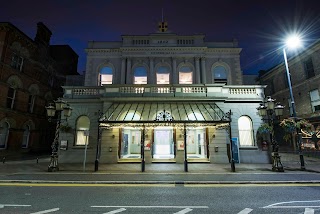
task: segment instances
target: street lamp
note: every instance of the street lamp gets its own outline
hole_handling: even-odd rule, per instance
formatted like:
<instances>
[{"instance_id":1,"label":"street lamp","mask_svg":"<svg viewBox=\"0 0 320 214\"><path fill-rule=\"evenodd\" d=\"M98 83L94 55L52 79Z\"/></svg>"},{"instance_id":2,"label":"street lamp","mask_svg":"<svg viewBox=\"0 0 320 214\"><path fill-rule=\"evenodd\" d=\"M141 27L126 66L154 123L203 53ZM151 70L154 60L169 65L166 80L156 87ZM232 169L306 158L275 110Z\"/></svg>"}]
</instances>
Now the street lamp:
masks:
<instances>
[{"instance_id":1,"label":"street lamp","mask_svg":"<svg viewBox=\"0 0 320 214\"><path fill-rule=\"evenodd\" d=\"M67 103L60 98L59 98L54 102L55 106L51 103L46 107L49 122L54 121L56 121L56 124L55 137L51 146L52 151L50 163L48 166L48 171L50 172L59 171L58 160L59 138L59 132L61 121L63 120L61 117L62 110L66 121L71 114L72 110L72 109ZM53 119L54 116L57 111L57 119Z\"/></svg>"},{"instance_id":2,"label":"street lamp","mask_svg":"<svg viewBox=\"0 0 320 214\"><path fill-rule=\"evenodd\" d=\"M286 44L284 48L283 47L283 52L286 70L287 77L290 95L291 105L292 111L292 115L295 121L296 123L297 121L297 117L295 107L294 96L293 96L291 80L290 73L288 65L286 50L286 48L293 49L297 48L301 46L301 40L299 36L295 35L292 35L294 36L290 36L286 41ZM301 143L301 136L300 129L298 128L296 128L297 138L297 144L299 149L299 153L301 166L301 170L305 170L305 166L304 159L302 152Z\"/></svg>"},{"instance_id":3,"label":"street lamp","mask_svg":"<svg viewBox=\"0 0 320 214\"><path fill-rule=\"evenodd\" d=\"M272 131L270 133L270 138L272 146L272 154L271 152L272 160L272 170L275 171L282 172L284 171L283 166L281 162L280 156L278 152L279 146L278 142L275 140L274 131L274 125L275 119L277 119L284 114L283 113L284 106L279 103L275 104L275 100L270 97L272 96L268 96L265 102L260 104L260 105L257 109L260 116L262 116L264 120L267 120L270 127L272 127Z\"/></svg>"}]
</instances>

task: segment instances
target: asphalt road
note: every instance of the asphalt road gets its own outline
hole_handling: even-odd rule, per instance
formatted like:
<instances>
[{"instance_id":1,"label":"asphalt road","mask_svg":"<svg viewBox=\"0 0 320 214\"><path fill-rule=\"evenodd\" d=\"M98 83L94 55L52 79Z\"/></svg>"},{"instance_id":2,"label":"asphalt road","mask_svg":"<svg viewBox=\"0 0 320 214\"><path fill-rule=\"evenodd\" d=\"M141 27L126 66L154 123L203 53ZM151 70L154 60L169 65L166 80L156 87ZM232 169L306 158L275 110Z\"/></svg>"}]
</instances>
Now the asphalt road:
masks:
<instances>
[{"instance_id":1,"label":"asphalt road","mask_svg":"<svg viewBox=\"0 0 320 214\"><path fill-rule=\"evenodd\" d=\"M198 185L191 185L157 184L153 185L141 184L122 185L108 184L46 184L14 183L0 183L0 213L9 214L41 214L48 213L52 214L65 213L69 213L116 214L114 213L133 214L167 213L174 214L206 214L223 213L237 214L292 213L302 213L307 214L320 213L320 184L268 184L254 185L234 184L224 185L220 184Z\"/></svg>"},{"instance_id":2,"label":"asphalt road","mask_svg":"<svg viewBox=\"0 0 320 214\"><path fill-rule=\"evenodd\" d=\"M93 182L114 181L119 182L124 181L128 182L149 181L155 181L168 182L172 181L179 182L191 181L200 182L235 182L240 181L244 182L248 181L267 182L277 181L286 182L298 182L305 181L307 182L316 181L320 182L320 173L298 172L270 173L233 173L211 174L200 173L196 174L187 174L183 173L179 174L157 173L122 174L94 173L90 174L86 173L37 173L20 173L0 174L0 181L11 180L28 180L32 181L36 180L47 181L76 181L74 182L89 181Z\"/></svg>"}]
</instances>

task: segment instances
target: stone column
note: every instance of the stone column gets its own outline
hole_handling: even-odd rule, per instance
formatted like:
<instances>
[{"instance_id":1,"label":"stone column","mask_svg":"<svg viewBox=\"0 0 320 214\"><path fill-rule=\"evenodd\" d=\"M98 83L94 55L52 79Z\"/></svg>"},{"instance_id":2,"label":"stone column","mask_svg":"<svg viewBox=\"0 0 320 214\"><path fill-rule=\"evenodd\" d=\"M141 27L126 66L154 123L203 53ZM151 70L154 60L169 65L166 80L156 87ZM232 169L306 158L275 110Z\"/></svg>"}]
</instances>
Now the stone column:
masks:
<instances>
[{"instance_id":1,"label":"stone column","mask_svg":"<svg viewBox=\"0 0 320 214\"><path fill-rule=\"evenodd\" d=\"M200 68L199 57L195 57L196 72L195 73L195 83L198 84L200 83Z\"/></svg>"},{"instance_id":2,"label":"stone column","mask_svg":"<svg viewBox=\"0 0 320 214\"><path fill-rule=\"evenodd\" d=\"M129 58L127 58L127 65L126 80L126 84L132 84L132 80L131 67L131 59Z\"/></svg>"},{"instance_id":3,"label":"stone column","mask_svg":"<svg viewBox=\"0 0 320 214\"><path fill-rule=\"evenodd\" d=\"M206 79L207 71L206 73L206 68L205 57L201 57L201 68L202 80L202 84L206 84L207 83Z\"/></svg>"},{"instance_id":4,"label":"stone column","mask_svg":"<svg viewBox=\"0 0 320 214\"><path fill-rule=\"evenodd\" d=\"M151 58L150 56L149 61L150 73L147 81L149 85L150 84L156 84L155 81L156 77L155 79L154 66L154 58Z\"/></svg>"},{"instance_id":5,"label":"stone column","mask_svg":"<svg viewBox=\"0 0 320 214\"><path fill-rule=\"evenodd\" d=\"M126 77L125 79L126 75L126 71L125 73L126 69L126 58L124 57L122 58L121 71L121 79L120 83L123 84L125 84L125 81Z\"/></svg>"},{"instance_id":6,"label":"stone column","mask_svg":"<svg viewBox=\"0 0 320 214\"><path fill-rule=\"evenodd\" d=\"M172 58L172 82L171 80L172 84L178 84L178 78L177 69L176 58Z\"/></svg>"}]
</instances>

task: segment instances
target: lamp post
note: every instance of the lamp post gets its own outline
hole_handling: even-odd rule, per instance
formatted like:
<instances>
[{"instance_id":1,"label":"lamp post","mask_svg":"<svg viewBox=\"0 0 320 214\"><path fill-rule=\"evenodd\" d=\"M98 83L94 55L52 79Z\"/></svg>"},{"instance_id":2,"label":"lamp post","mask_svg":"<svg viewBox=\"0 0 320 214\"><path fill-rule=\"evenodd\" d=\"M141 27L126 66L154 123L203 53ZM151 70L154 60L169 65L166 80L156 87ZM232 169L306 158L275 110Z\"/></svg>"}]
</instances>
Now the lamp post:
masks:
<instances>
[{"instance_id":1,"label":"lamp post","mask_svg":"<svg viewBox=\"0 0 320 214\"><path fill-rule=\"evenodd\" d=\"M275 138L274 129L274 125L275 119L277 119L284 114L283 113L284 106L279 103L275 104L275 100L270 97L272 96L268 96L265 102L260 104L261 105L257 108L259 115L263 117L263 119L268 121L268 125L272 127L272 131L270 133L270 138L272 146L272 154L271 152L272 160L272 171L284 172L283 166L281 162L281 158L278 152L279 146L279 145Z\"/></svg>"},{"instance_id":2,"label":"lamp post","mask_svg":"<svg viewBox=\"0 0 320 214\"><path fill-rule=\"evenodd\" d=\"M71 114L72 110L72 109L67 103L60 98L59 98L53 103L56 105L50 104L46 107L47 113L48 118L49 116L49 122L56 121L55 137L53 141L51 146L52 152L51 156L50 163L48 166L48 172L52 172L57 171L59 170L58 161L59 138L59 132L61 121L63 120L61 117L62 110L66 121ZM54 116L57 111L57 119L53 119Z\"/></svg>"},{"instance_id":3,"label":"lamp post","mask_svg":"<svg viewBox=\"0 0 320 214\"><path fill-rule=\"evenodd\" d=\"M290 73L287 59L286 48L296 48L300 46L301 46L301 41L299 37L295 35L290 37L286 40L286 45L283 49L283 53L284 57L286 71L288 84L290 95L291 105L292 111L292 115L295 121L296 123L297 121L297 117L295 107L295 103L293 94L292 89L292 87ZM301 143L301 133L299 128L296 128L297 138L297 143L299 151L300 160L301 166L301 170L305 170L305 166L304 159L302 152Z\"/></svg>"}]
</instances>

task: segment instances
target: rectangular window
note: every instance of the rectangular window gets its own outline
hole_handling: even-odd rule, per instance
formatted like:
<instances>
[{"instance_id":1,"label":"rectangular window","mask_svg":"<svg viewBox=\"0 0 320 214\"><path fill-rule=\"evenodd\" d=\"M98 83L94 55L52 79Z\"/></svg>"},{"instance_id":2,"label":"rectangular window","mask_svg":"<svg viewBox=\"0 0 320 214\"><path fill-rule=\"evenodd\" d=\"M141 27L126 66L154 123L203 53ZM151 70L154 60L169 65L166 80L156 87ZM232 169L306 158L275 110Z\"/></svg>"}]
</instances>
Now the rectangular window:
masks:
<instances>
[{"instance_id":1,"label":"rectangular window","mask_svg":"<svg viewBox=\"0 0 320 214\"><path fill-rule=\"evenodd\" d=\"M29 95L28 104L28 111L29 113L33 113L34 104L35 100L35 96L33 95Z\"/></svg>"},{"instance_id":2,"label":"rectangular window","mask_svg":"<svg viewBox=\"0 0 320 214\"><path fill-rule=\"evenodd\" d=\"M310 98L312 109L313 112L318 111L320 110L319 108L320 106L320 100L319 91L320 90L317 89L313 90L309 92L310 94Z\"/></svg>"},{"instance_id":3,"label":"rectangular window","mask_svg":"<svg viewBox=\"0 0 320 214\"><path fill-rule=\"evenodd\" d=\"M14 54L12 58L11 65L11 67L20 71L22 71L23 62L23 58L15 54Z\"/></svg>"},{"instance_id":4,"label":"rectangular window","mask_svg":"<svg viewBox=\"0 0 320 214\"><path fill-rule=\"evenodd\" d=\"M9 88L7 96L7 108L13 109L14 105L15 96L16 94L16 90L13 88Z\"/></svg>"},{"instance_id":5,"label":"rectangular window","mask_svg":"<svg viewBox=\"0 0 320 214\"><path fill-rule=\"evenodd\" d=\"M308 78L314 77L315 75L314 69L313 65L312 60L310 57L308 60L304 62L304 66L307 77Z\"/></svg>"}]
</instances>

